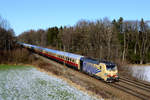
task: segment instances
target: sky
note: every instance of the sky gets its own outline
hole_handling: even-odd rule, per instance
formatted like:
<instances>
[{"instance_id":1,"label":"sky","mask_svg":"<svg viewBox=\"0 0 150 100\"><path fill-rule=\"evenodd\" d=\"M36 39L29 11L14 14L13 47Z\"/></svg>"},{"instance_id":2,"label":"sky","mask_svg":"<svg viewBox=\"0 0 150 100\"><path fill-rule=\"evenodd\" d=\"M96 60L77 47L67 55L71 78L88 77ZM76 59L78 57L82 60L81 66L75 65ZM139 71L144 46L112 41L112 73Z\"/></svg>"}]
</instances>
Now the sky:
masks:
<instances>
[{"instance_id":1,"label":"sky","mask_svg":"<svg viewBox=\"0 0 150 100\"><path fill-rule=\"evenodd\" d=\"M10 27L14 30L16 35L18 35L25 31L32 29L36 30L41 29L46 29L50 27L59 26L57 27L64 26L72 26L76 24L79 20L83 20L83 19L87 20L94 21L98 19L102 19L106 17L110 19L110 20L115 19L119 19L117 18L122 17L126 20L139 20L144 17L144 20L150 20L150 12L149 14L150 8L150 0L0 0L0 16L5 19L10 23Z\"/></svg>"}]
</instances>

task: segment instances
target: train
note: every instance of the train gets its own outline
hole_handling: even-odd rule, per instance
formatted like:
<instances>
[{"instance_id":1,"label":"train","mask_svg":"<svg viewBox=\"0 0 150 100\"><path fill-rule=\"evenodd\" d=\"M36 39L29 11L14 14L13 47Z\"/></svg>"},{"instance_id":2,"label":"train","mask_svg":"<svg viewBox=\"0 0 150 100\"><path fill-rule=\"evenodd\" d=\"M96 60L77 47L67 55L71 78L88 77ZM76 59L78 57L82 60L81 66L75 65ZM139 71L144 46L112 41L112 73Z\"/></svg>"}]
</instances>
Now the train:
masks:
<instances>
[{"instance_id":1,"label":"train","mask_svg":"<svg viewBox=\"0 0 150 100\"><path fill-rule=\"evenodd\" d=\"M85 73L91 76L93 76L106 82L118 82L119 80L117 65L114 63L107 61L101 61L88 57L77 54L70 53L62 51L56 50L45 48L38 46L24 43L20 42L17 42L18 45L24 48L27 48L29 50L39 54L56 61L64 64L73 68L77 69L77 70Z\"/></svg>"}]
</instances>

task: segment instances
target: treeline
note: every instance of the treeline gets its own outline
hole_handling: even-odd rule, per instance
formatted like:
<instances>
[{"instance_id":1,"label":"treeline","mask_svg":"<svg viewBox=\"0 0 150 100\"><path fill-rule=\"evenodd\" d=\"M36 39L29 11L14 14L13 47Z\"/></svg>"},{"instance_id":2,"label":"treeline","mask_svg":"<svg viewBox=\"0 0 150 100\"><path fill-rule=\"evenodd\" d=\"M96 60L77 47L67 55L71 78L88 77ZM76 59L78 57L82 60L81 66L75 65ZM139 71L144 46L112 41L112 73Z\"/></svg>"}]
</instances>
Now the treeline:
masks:
<instances>
[{"instance_id":1,"label":"treeline","mask_svg":"<svg viewBox=\"0 0 150 100\"><path fill-rule=\"evenodd\" d=\"M15 34L12 28L10 28L9 23L6 21L8 20L6 20L1 17L0 18L0 64L7 64L14 63L12 64L16 63L14 64L19 63L28 63L29 61L31 62L33 58L34 57L30 56L30 52L27 51L27 50L20 48L16 45L16 41L17 41Z\"/></svg>"},{"instance_id":2,"label":"treeline","mask_svg":"<svg viewBox=\"0 0 150 100\"><path fill-rule=\"evenodd\" d=\"M46 30L41 29L36 31L34 30L27 31L18 36L18 40L26 43L43 46L44 47L48 47L53 48L64 51L75 53L100 59L113 61L118 62L124 62L126 61L130 63L139 63L141 64L150 62L150 28L147 22L146 22L142 19L139 21L126 21L121 17L117 20L110 21L110 20L106 18L94 21L80 20L75 26L54 27L49 28Z\"/></svg>"},{"instance_id":3,"label":"treeline","mask_svg":"<svg viewBox=\"0 0 150 100\"><path fill-rule=\"evenodd\" d=\"M11 53L9 53L13 48L13 41L15 37L14 36L14 32L13 31L9 26L8 22L5 20L0 16L0 63L2 63L2 62L7 60L8 62L8 57L7 56Z\"/></svg>"},{"instance_id":4,"label":"treeline","mask_svg":"<svg viewBox=\"0 0 150 100\"><path fill-rule=\"evenodd\" d=\"M13 48L13 44L12 46L13 43L14 38L15 40L15 35L13 29L10 28L8 22L5 20L0 16L0 50L5 50L3 49L8 50Z\"/></svg>"}]
</instances>

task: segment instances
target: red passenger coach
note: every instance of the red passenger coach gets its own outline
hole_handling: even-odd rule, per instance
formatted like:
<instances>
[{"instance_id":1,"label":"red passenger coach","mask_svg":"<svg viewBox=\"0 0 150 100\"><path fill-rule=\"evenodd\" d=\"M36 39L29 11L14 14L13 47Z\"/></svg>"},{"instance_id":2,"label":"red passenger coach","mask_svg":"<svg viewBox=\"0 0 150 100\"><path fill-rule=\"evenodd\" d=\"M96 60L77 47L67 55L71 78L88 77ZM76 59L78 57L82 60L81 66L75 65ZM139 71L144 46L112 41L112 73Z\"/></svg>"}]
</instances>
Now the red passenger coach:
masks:
<instances>
[{"instance_id":1,"label":"red passenger coach","mask_svg":"<svg viewBox=\"0 0 150 100\"><path fill-rule=\"evenodd\" d=\"M80 70L80 59L84 56L79 55L66 52L55 50L44 48L38 46L22 43L19 44L23 45L23 47L27 48L35 52L45 56L54 60L65 64L69 66L71 66L79 70Z\"/></svg>"}]
</instances>

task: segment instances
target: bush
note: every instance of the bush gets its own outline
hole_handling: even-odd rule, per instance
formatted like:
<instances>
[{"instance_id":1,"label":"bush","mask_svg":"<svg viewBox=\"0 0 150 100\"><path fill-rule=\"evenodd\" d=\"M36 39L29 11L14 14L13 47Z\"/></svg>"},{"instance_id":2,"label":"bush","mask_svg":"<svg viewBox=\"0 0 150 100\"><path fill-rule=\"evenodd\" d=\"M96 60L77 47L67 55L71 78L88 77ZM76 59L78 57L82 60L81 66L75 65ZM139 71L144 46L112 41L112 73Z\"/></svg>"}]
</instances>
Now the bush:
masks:
<instances>
[{"instance_id":1,"label":"bush","mask_svg":"<svg viewBox=\"0 0 150 100\"><path fill-rule=\"evenodd\" d=\"M21 63L32 63L34 60L35 59L32 53L25 49L17 48L18 49L14 49L10 51L7 50L3 51L0 52L0 63L16 63L14 64Z\"/></svg>"}]
</instances>

